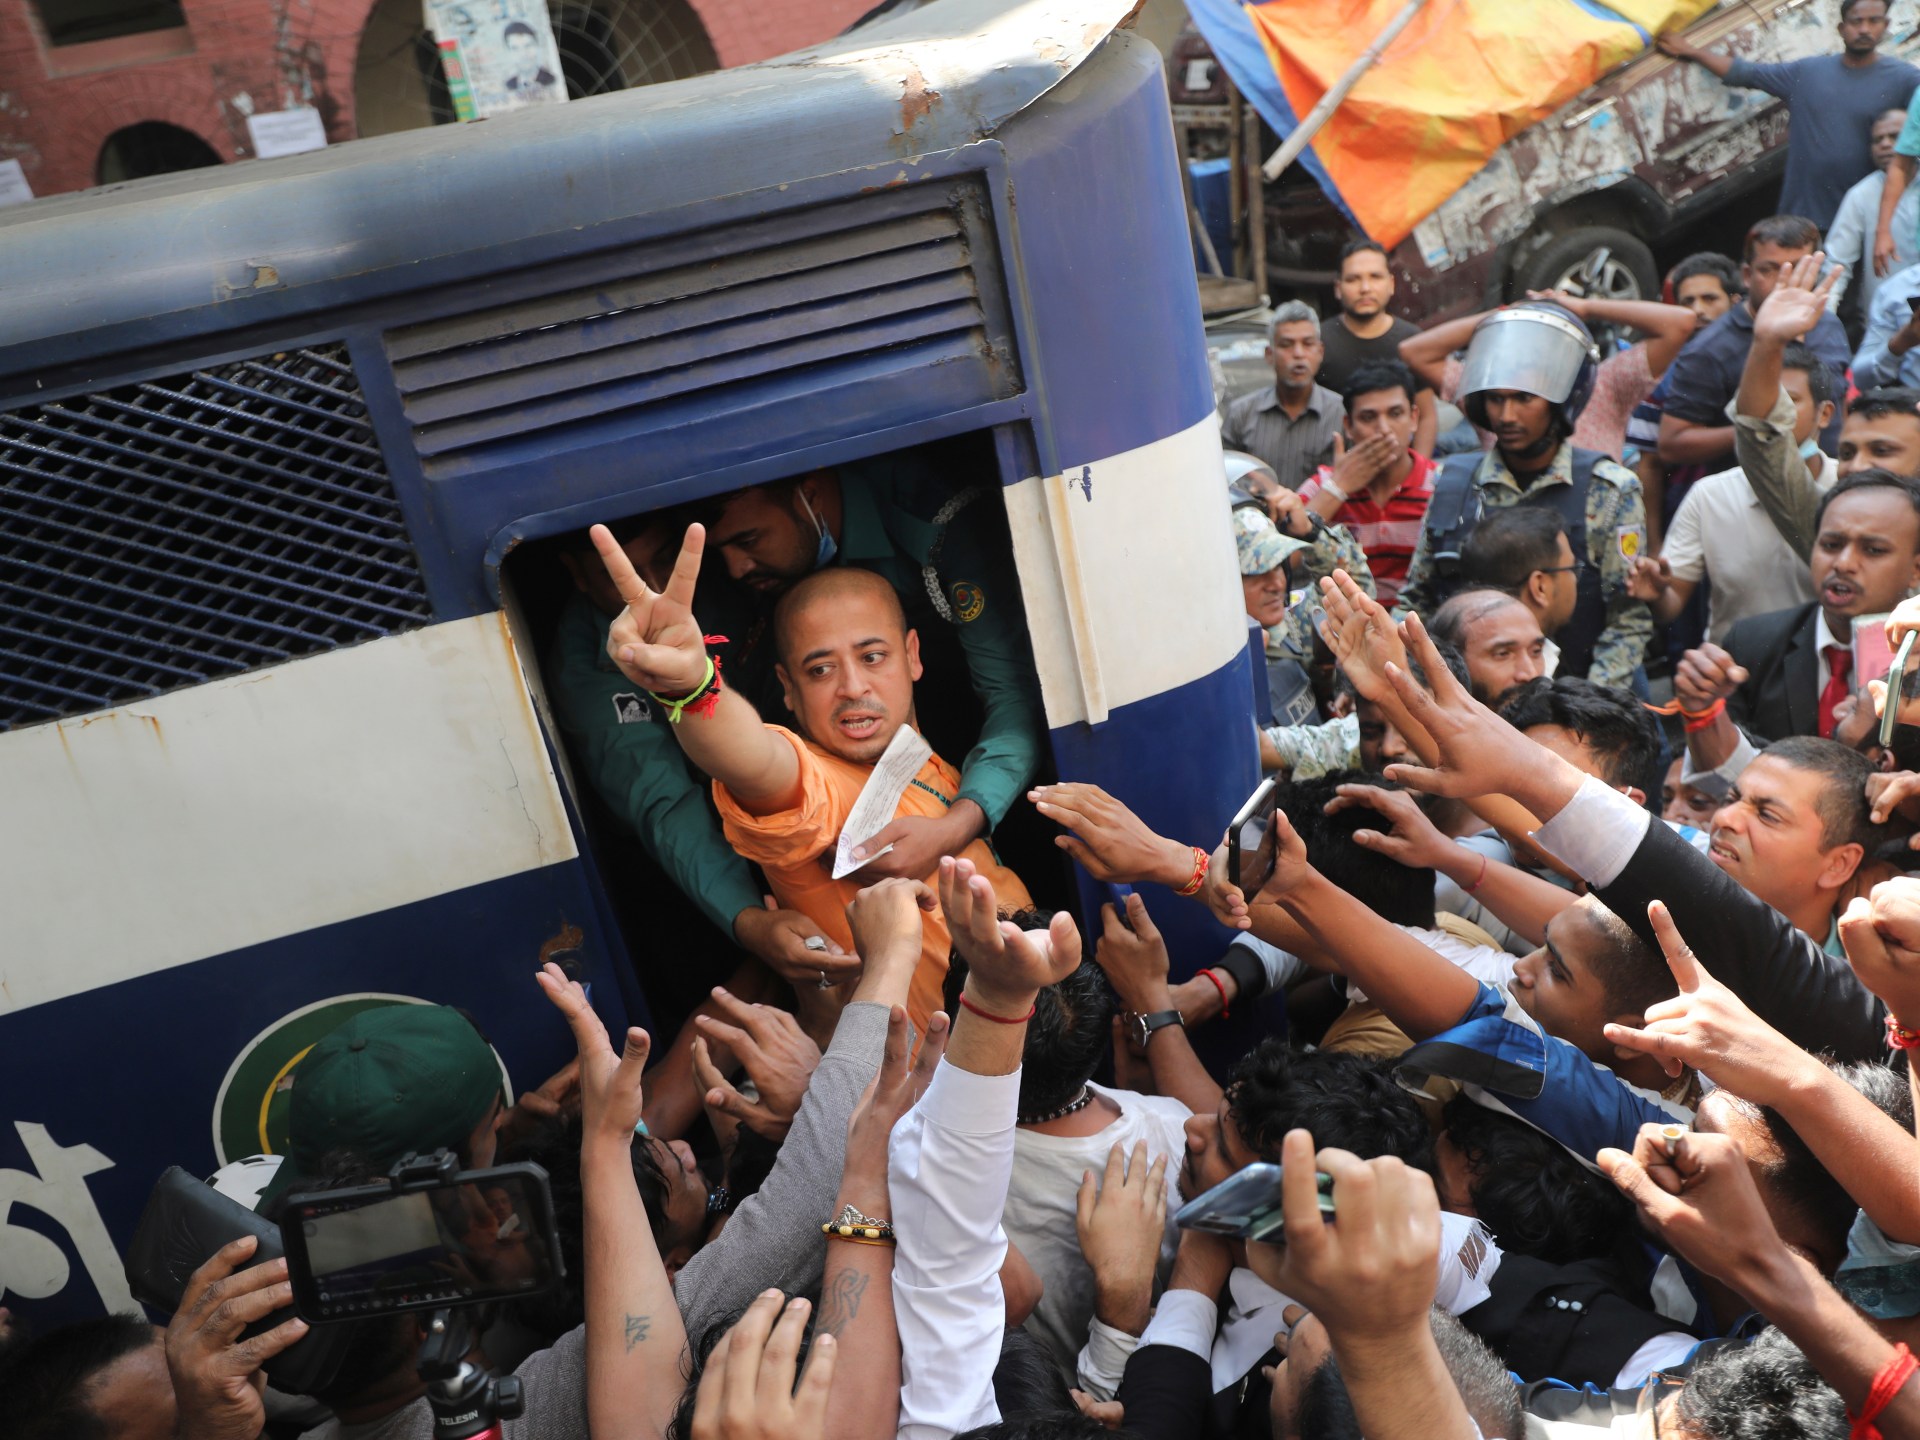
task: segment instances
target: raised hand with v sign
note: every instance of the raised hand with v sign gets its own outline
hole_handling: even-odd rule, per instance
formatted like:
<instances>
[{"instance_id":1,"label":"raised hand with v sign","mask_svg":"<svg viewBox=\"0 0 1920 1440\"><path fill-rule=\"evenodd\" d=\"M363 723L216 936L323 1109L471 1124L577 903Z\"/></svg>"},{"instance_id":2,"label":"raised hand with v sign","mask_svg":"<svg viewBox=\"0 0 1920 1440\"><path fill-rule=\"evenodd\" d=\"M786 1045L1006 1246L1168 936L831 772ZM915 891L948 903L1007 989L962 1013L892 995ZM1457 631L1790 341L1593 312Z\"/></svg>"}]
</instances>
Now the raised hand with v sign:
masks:
<instances>
[{"instance_id":1,"label":"raised hand with v sign","mask_svg":"<svg viewBox=\"0 0 1920 1440\"><path fill-rule=\"evenodd\" d=\"M1649 918L1680 992L1646 1009L1644 1029L1610 1023L1605 1026L1605 1037L1621 1050L1646 1054L1659 1060L1669 1075L1678 1076L1683 1066L1698 1070L1719 1086L1755 1103L1777 1107L1807 1066L1822 1067L1805 1051L1756 1016L1733 991L1709 974L1680 935L1663 902L1649 904Z\"/></svg>"},{"instance_id":2,"label":"raised hand with v sign","mask_svg":"<svg viewBox=\"0 0 1920 1440\"><path fill-rule=\"evenodd\" d=\"M589 534L626 608L611 624L607 645L609 656L627 679L656 695L683 695L699 688L707 678L709 661L701 630L693 615L692 601L704 546L704 526L690 525L664 591L656 592L645 583L606 525L593 525Z\"/></svg>"}]
</instances>

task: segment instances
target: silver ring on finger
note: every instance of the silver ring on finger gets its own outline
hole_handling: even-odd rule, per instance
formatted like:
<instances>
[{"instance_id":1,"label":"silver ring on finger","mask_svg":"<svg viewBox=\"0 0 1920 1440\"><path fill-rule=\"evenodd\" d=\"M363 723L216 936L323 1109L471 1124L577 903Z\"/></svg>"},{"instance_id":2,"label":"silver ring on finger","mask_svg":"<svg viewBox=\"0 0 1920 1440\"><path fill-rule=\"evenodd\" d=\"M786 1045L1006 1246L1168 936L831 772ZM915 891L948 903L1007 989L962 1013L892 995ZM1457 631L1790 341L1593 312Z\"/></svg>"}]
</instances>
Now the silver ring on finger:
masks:
<instances>
[{"instance_id":1,"label":"silver ring on finger","mask_svg":"<svg viewBox=\"0 0 1920 1440\"><path fill-rule=\"evenodd\" d=\"M828 976L827 972L821 970L819 979L816 983L816 988L823 991L833 988L832 983Z\"/></svg>"}]
</instances>

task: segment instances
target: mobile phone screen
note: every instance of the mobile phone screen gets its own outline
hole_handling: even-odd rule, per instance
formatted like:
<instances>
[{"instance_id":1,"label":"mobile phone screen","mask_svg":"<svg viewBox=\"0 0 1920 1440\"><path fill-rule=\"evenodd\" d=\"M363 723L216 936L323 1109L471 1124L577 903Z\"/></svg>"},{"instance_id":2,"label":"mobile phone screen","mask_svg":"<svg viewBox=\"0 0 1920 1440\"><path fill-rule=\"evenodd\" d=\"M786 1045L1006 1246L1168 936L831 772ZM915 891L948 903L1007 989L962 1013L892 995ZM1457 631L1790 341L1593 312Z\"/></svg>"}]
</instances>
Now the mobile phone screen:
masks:
<instances>
[{"instance_id":1,"label":"mobile phone screen","mask_svg":"<svg viewBox=\"0 0 1920 1440\"><path fill-rule=\"evenodd\" d=\"M1229 879L1249 901L1271 877L1275 862L1271 821L1277 800L1278 779L1269 778L1260 785L1230 822L1227 838Z\"/></svg>"}]
</instances>

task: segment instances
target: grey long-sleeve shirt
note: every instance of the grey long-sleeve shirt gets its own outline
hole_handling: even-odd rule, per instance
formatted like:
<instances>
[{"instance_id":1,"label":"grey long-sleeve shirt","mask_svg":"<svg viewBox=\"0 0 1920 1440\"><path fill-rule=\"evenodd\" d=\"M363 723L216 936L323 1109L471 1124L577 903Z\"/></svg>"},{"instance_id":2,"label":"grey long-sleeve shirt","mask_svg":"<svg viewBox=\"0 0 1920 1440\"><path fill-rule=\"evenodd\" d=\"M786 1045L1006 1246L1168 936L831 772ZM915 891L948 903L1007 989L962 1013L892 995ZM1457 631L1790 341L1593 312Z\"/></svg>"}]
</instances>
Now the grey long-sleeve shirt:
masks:
<instances>
[{"instance_id":1,"label":"grey long-sleeve shirt","mask_svg":"<svg viewBox=\"0 0 1920 1440\"><path fill-rule=\"evenodd\" d=\"M887 1006L859 1001L845 1007L771 1172L758 1191L743 1203L716 1239L698 1251L676 1275L675 1290L691 1346L697 1352L708 1329L732 1321L762 1291L773 1286L789 1293L812 1291L823 1277L825 1241L818 1227L831 1218L845 1163L846 1136L851 1115L882 1062L889 1012Z\"/></svg>"}]
</instances>

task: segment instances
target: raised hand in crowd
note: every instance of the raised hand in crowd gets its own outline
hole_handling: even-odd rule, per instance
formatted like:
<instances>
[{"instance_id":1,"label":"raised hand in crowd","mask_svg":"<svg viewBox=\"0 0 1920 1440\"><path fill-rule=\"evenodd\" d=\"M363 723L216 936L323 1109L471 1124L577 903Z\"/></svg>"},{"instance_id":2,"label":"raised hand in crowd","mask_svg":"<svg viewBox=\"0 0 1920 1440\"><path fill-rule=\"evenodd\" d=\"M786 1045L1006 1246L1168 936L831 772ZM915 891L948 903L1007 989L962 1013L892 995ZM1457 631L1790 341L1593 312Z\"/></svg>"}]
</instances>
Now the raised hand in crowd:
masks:
<instances>
[{"instance_id":1,"label":"raised hand in crowd","mask_svg":"<svg viewBox=\"0 0 1920 1440\"><path fill-rule=\"evenodd\" d=\"M1855 898L1839 921L1840 936L1848 959L1863 985L1886 1004L1891 1016L1906 1029L1920 1028L1920 879L1904 876L1877 885L1870 897Z\"/></svg>"},{"instance_id":2,"label":"raised hand in crowd","mask_svg":"<svg viewBox=\"0 0 1920 1440\"><path fill-rule=\"evenodd\" d=\"M1382 854L1406 866L1444 870L1463 849L1431 822L1412 793L1373 785L1347 784L1337 787L1335 799L1326 806L1327 813L1358 807L1374 811L1387 823L1383 829L1355 831L1354 843Z\"/></svg>"},{"instance_id":3,"label":"raised hand in crowd","mask_svg":"<svg viewBox=\"0 0 1920 1440\"><path fill-rule=\"evenodd\" d=\"M164 1337L164 1355L177 1407L176 1434L196 1440L256 1440L265 1427L263 1364L307 1335L308 1324L295 1316L250 1339L240 1339L247 1327L292 1304L285 1259L276 1259L241 1268L258 1247L256 1238L248 1234L228 1243L192 1273Z\"/></svg>"},{"instance_id":4,"label":"raised hand in crowd","mask_svg":"<svg viewBox=\"0 0 1920 1440\"><path fill-rule=\"evenodd\" d=\"M1610 1148L1599 1151L1595 1162L1639 1210L1643 1219L1668 1247L1698 1269L1725 1284L1778 1322L1760 1301L1776 1292L1780 1269L1791 1257L1773 1222L1738 1143L1726 1136L1685 1130L1681 1127L1645 1124L1638 1133L1632 1153Z\"/></svg>"},{"instance_id":5,"label":"raised hand in crowd","mask_svg":"<svg viewBox=\"0 0 1920 1440\"><path fill-rule=\"evenodd\" d=\"M1141 1335L1149 1319L1155 1273L1166 1231L1167 1195L1165 1155L1148 1163L1146 1143L1137 1142L1130 1157L1119 1143L1111 1148L1103 1175L1097 1179L1091 1169L1085 1173L1077 1195L1076 1226L1080 1244L1095 1281L1095 1317L1105 1324L1131 1335Z\"/></svg>"},{"instance_id":6,"label":"raised hand in crowd","mask_svg":"<svg viewBox=\"0 0 1920 1440\"><path fill-rule=\"evenodd\" d=\"M542 990L569 1023L578 1051L582 1128L583 1283L586 1319L587 1412L590 1431L602 1440L651 1439L667 1430L683 1389L681 1363L687 1344L685 1326L634 1175L631 1147L645 1107L642 1080L651 1047L646 1030L629 1027L618 1053L582 986L550 962L535 977Z\"/></svg>"},{"instance_id":7,"label":"raised hand in crowd","mask_svg":"<svg viewBox=\"0 0 1920 1440\"><path fill-rule=\"evenodd\" d=\"M1604 1032L1611 1043L1658 1058L1671 1076L1689 1066L1740 1099L1775 1110L1795 1129L1823 1165L1888 1236L1903 1240L1920 1239L1920 1143L1822 1062L1757 1017L1730 989L1707 973L1679 933L1664 904L1652 902L1648 916L1678 986L1678 995L1648 1008L1644 1028L1607 1024Z\"/></svg>"},{"instance_id":8,"label":"raised hand in crowd","mask_svg":"<svg viewBox=\"0 0 1920 1440\"><path fill-rule=\"evenodd\" d=\"M1372 1440L1462 1440L1477 1433L1432 1337L1428 1316L1437 1290L1441 1232L1439 1203L1432 1179L1394 1156L1363 1160L1337 1148L1315 1152L1311 1134L1294 1129L1282 1143L1282 1206L1285 1243L1247 1242L1248 1266L1266 1283L1303 1304L1326 1329L1361 1432ZM1316 1173L1332 1177L1333 1215L1322 1217Z\"/></svg>"},{"instance_id":9,"label":"raised hand in crowd","mask_svg":"<svg viewBox=\"0 0 1920 1440\"><path fill-rule=\"evenodd\" d=\"M1360 698L1397 707L1397 699L1385 673L1389 664L1407 669L1407 649L1399 630L1386 610L1342 569L1321 580L1323 615L1318 631Z\"/></svg>"},{"instance_id":10,"label":"raised hand in crowd","mask_svg":"<svg viewBox=\"0 0 1920 1440\"><path fill-rule=\"evenodd\" d=\"M1674 675L1675 695L1687 711L1698 712L1735 693L1749 678L1747 670L1738 664L1728 652L1711 642L1705 642L1699 647L1685 653Z\"/></svg>"},{"instance_id":11,"label":"raised hand in crowd","mask_svg":"<svg viewBox=\"0 0 1920 1440\"><path fill-rule=\"evenodd\" d=\"M1826 311L1830 294L1845 271L1836 265L1822 277L1827 264L1824 252L1814 252L1795 261L1782 273L1773 290L1754 315L1753 330L1755 339L1784 345L1800 340L1817 324Z\"/></svg>"},{"instance_id":12,"label":"raised hand in crowd","mask_svg":"<svg viewBox=\"0 0 1920 1440\"><path fill-rule=\"evenodd\" d=\"M891 1290L893 1251L888 1245L828 1241L816 1328L851 1349L861 1363L838 1368L833 1378L831 1402L837 1440L892 1440L898 1425L901 1381L900 1346ZM863 1220L891 1223L893 1213L888 1186L888 1146L893 1128L925 1090L945 1049L949 1028L945 1013L935 1012L917 1055L912 1054L912 1031L904 1007L892 1005L881 1067L850 1118L845 1161L833 1219L852 1213Z\"/></svg>"},{"instance_id":13,"label":"raised hand in crowd","mask_svg":"<svg viewBox=\"0 0 1920 1440\"><path fill-rule=\"evenodd\" d=\"M1719 1086L1753 1103L1778 1107L1781 1096L1806 1077L1805 1065L1824 1072L1819 1062L1759 1018L1729 988L1709 974L1680 935L1665 905L1657 901L1648 906L1649 919L1680 993L1648 1007L1641 1029L1608 1022L1603 1031L1610 1042L1657 1058L1669 1076L1678 1076L1685 1067L1698 1070Z\"/></svg>"},{"instance_id":14,"label":"raised hand in crowd","mask_svg":"<svg viewBox=\"0 0 1920 1440\"><path fill-rule=\"evenodd\" d=\"M832 1333L817 1329L804 1373L800 1372L799 1355L811 1307L805 1298L786 1299L778 1290L769 1290L758 1297L710 1354L700 1382L692 1422L692 1440L823 1440L839 1431L828 1422L829 1399L837 1366L838 1345Z\"/></svg>"},{"instance_id":15,"label":"raised hand in crowd","mask_svg":"<svg viewBox=\"0 0 1920 1440\"><path fill-rule=\"evenodd\" d=\"M593 525L589 533L625 608L610 626L607 644L608 655L627 679L653 693L672 695L691 693L705 682L709 660L702 632L691 608L704 546L704 526L690 524L664 591L655 592L638 574L626 553L605 525Z\"/></svg>"},{"instance_id":16,"label":"raised hand in crowd","mask_svg":"<svg viewBox=\"0 0 1920 1440\"><path fill-rule=\"evenodd\" d=\"M963 995L996 1015L1027 1014L1037 991L1069 975L1081 962L1083 953L1078 928L1069 912L1056 912L1047 931L1026 931L1011 922L1000 920L992 885L967 859L943 858L939 868L939 898L955 947L970 966Z\"/></svg>"},{"instance_id":17,"label":"raised hand in crowd","mask_svg":"<svg viewBox=\"0 0 1920 1440\"><path fill-rule=\"evenodd\" d=\"M1396 764L1386 767L1386 777L1412 790L1467 800L1489 795L1506 795L1543 820L1552 818L1576 794L1585 775L1561 757L1526 739L1488 707L1477 701L1446 667L1418 615L1409 615L1400 629L1412 657L1420 662L1431 688L1424 688L1397 662L1386 669L1390 682L1411 716L1432 742L1434 758L1428 765Z\"/></svg>"},{"instance_id":18,"label":"raised hand in crowd","mask_svg":"<svg viewBox=\"0 0 1920 1440\"><path fill-rule=\"evenodd\" d=\"M1724 1135L1684 1132L1672 1138L1666 1126L1644 1125L1631 1154L1615 1149L1601 1150L1596 1163L1637 1206L1643 1219L1669 1247L1699 1270L1727 1284L1798 1346L1856 1416L1864 1409L1879 1377L1894 1373L1895 1348L1819 1274L1814 1265L1783 1242L1758 1191L1748 1161L1735 1141ZM1889 1437L1920 1436L1920 1387L1908 1382L1893 1392L1878 1416L1879 1432Z\"/></svg>"},{"instance_id":19,"label":"raised hand in crowd","mask_svg":"<svg viewBox=\"0 0 1920 1440\"><path fill-rule=\"evenodd\" d=\"M519 1102L506 1112L496 1132L496 1146L505 1149L525 1139L544 1126L558 1122L579 1109L578 1061L577 1057L533 1090L522 1093Z\"/></svg>"},{"instance_id":20,"label":"raised hand in crowd","mask_svg":"<svg viewBox=\"0 0 1920 1440\"><path fill-rule=\"evenodd\" d=\"M1169 982L1170 957L1164 939L1153 922L1142 899L1136 894L1127 897L1124 916L1111 903L1101 906L1102 931L1095 945L1094 960L1105 974L1123 1008L1140 1014L1173 1008Z\"/></svg>"},{"instance_id":21,"label":"raised hand in crowd","mask_svg":"<svg viewBox=\"0 0 1920 1440\"><path fill-rule=\"evenodd\" d=\"M1920 774L1908 770L1889 773L1876 773L1868 777L1866 788L1871 822L1876 825L1884 824L1896 814L1909 823L1920 827ZM1920 829L1907 841L1909 848L1920 849Z\"/></svg>"},{"instance_id":22,"label":"raised hand in crowd","mask_svg":"<svg viewBox=\"0 0 1920 1440\"><path fill-rule=\"evenodd\" d=\"M774 1006L747 1003L716 986L711 996L721 1015L695 1014L692 1022L701 1034L693 1045L693 1064L710 1116L718 1115L777 1143L785 1138L822 1053L791 1014ZM759 1098L750 1100L734 1087L714 1062L709 1043L722 1045L744 1069Z\"/></svg>"}]
</instances>

